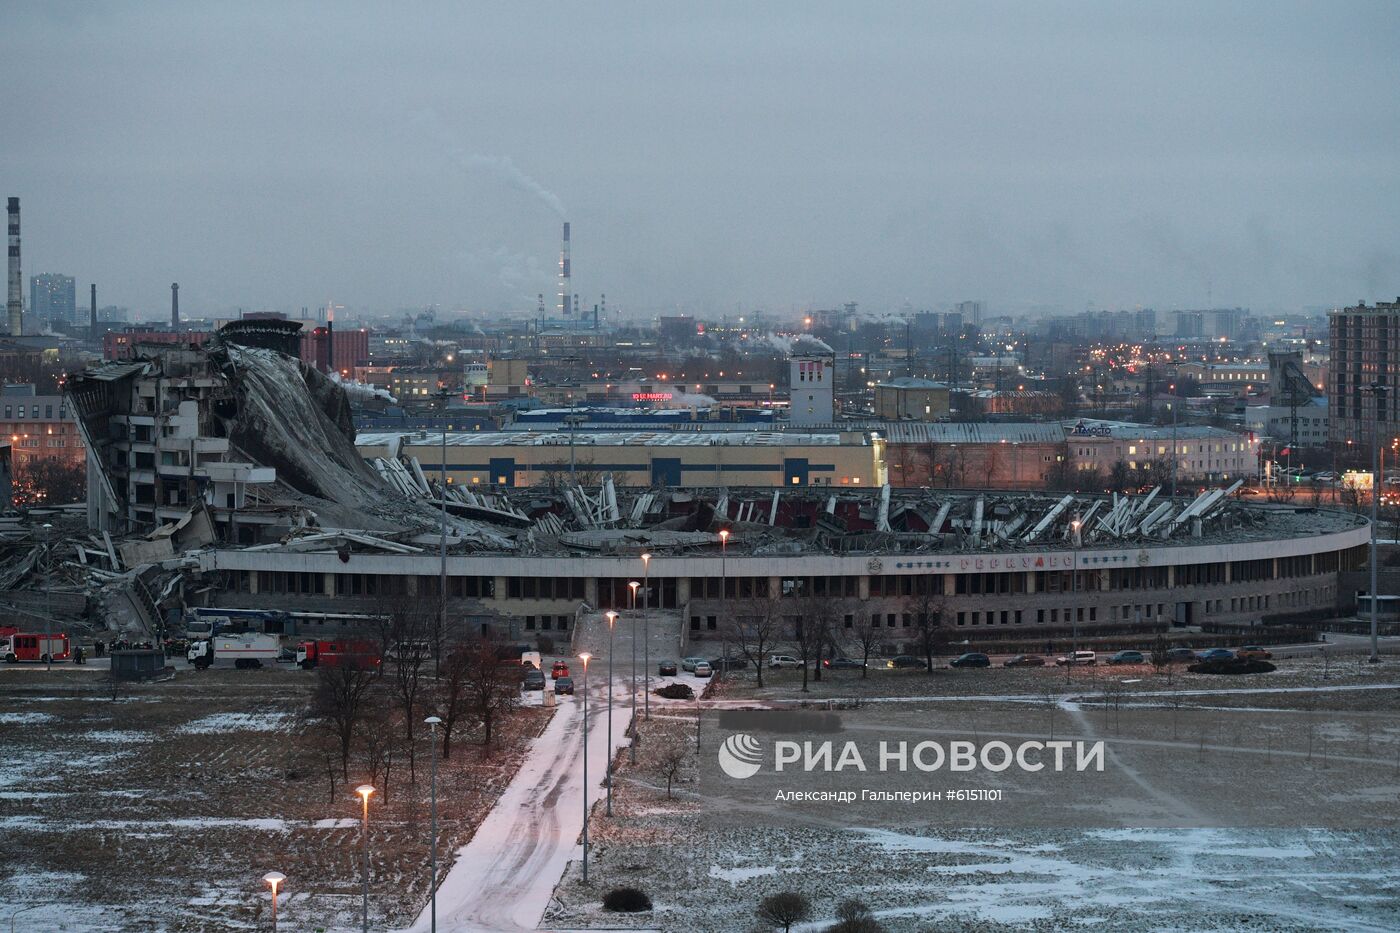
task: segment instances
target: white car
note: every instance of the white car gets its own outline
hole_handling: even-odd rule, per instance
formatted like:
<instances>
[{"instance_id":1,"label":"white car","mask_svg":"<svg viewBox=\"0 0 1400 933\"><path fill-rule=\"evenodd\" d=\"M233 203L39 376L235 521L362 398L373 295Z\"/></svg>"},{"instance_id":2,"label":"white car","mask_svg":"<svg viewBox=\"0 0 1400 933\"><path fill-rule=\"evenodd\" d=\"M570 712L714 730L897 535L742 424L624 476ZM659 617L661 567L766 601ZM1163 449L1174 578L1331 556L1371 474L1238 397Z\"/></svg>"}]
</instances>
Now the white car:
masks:
<instances>
[{"instance_id":1,"label":"white car","mask_svg":"<svg viewBox=\"0 0 1400 933\"><path fill-rule=\"evenodd\" d=\"M1054 663L1058 666L1065 666L1096 665L1096 655L1095 651L1081 650L1072 652L1072 654L1058 657Z\"/></svg>"},{"instance_id":2,"label":"white car","mask_svg":"<svg viewBox=\"0 0 1400 933\"><path fill-rule=\"evenodd\" d=\"M701 660L694 667L693 672L696 677L703 678L711 677L713 673L713 669L710 662Z\"/></svg>"},{"instance_id":3,"label":"white car","mask_svg":"<svg viewBox=\"0 0 1400 933\"><path fill-rule=\"evenodd\" d=\"M697 667L700 663L704 663L706 659L696 656L684 658L681 663L682 670L689 672L695 672Z\"/></svg>"},{"instance_id":4,"label":"white car","mask_svg":"<svg viewBox=\"0 0 1400 933\"><path fill-rule=\"evenodd\" d=\"M782 655L772 655L768 660L767 666L771 669L792 668L799 668L803 665L800 660L792 656Z\"/></svg>"}]
</instances>

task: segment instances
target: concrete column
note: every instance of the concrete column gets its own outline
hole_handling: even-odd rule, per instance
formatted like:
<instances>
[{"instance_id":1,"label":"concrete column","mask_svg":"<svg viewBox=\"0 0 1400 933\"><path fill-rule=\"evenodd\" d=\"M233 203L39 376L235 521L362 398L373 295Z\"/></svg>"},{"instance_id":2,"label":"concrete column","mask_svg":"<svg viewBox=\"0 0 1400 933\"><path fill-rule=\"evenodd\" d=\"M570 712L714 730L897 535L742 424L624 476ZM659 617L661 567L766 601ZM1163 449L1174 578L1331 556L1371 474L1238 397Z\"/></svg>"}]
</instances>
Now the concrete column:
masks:
<instances>
[{"instance_id":1,"label":"concrete column","mask_svg":"<svg viewBox=\"0 0 1400 933\"><path fill-rule=\"evenodd\" d=\"M328 572L322 575L324 579L323 586L326 596L334 596L336 591L336 574L332 572Z\"/></svg>"},{"instance_id":2,"label":"concrete column","mask_svg":"<svg viewBox=\"0 0 1400 933\"><path fill-rule=\"evenodd\" d=\"M1032 594L1036 593L1036 571L1027 571L1025 574L1026 579L1025 584L1025 592L1028 594Z\"/></svg>"},{"instance_id":3,"label":"concrete column","mask_svg":"<svg viewBox=\"0 0 1400 933\"><path fill-rule=\"evenodd\" d=\"M858 579L858 597L863 600L869 599L870 595L870 583L869 576L863 574Z\"/></svg>"},{"instance_id":4,"label":"concrete column","mask_svg":"<svg viewBox=\"0 0 1400 933\"><path fill-rule=\"evenodd\" d=\"M590 576L585 579L585 586L584 601L590 606L595 608L599 605L597 577Z\"/></svg>"},{"instance_id":5,"label":"concrete column","mask_svg":"<svg viewBox=\"0 0 1400 933\"><path fill-rule=\"evenodd\" d=\"M676 577L676 599L678 607L684 607L690 600L691 596L690 577L686 576Z\"/></svg>"},{"instance_id":6,"label":"concrete column","mask_svg":"<svg viewBox=\"0 0 1400 933\"><path fill-rule=\"evenodd\" d=\"M249 575L249 594L257 594L259 591L258 571L247 571Z\"/></svg>"}]
</instances>

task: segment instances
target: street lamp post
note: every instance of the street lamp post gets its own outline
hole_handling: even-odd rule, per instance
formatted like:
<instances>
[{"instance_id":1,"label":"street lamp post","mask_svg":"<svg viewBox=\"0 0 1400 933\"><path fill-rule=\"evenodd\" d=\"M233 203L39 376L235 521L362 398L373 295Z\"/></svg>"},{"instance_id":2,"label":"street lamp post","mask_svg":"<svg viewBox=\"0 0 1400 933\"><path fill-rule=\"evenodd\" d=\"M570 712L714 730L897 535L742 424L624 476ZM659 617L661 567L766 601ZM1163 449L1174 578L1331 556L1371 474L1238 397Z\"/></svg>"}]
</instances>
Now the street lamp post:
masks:
<instances>
[{"instance_id":1,"label":"street lamp post","mask_svg":"<svg viewBox=\"0 0 1400 933\"><path fill-rule=\"evenodd\" d=\"M276 871L270 871L263 876L262 880L269 885L271 890L272 924L273 933L278 930L278 914L277 910L278 900L278 886L287 879L283 873Z\"/></svg>"},{"instance_id":2,"label":"street lamp post","mask_svg":"<svg viewBox=\"0 0 1400 933\"><path fill-rule=\"evenodd\" d=\"M440 647L447 631L447 471L446 467L448 424L447 390L445 386L442 393L443 412L440 466L440 495L441 501L440 528L440 599L437 637L433 640L434 666L434 677L437 678L440 672Z\"/></svg>"},{"instance_id":3,"label":"street lamp post","mask_svg":"<svg viewBox=\"0 0 1400 933\"><path fill-rule=\"evenodd\" d=\"M436 933L436 891L437 843L437 819L436 786L437 763L436 728L443 722L440 717L434 715L426 718L424 722L430 726L432 739L431 755L430 812L430 921L432 933Z\"/></svg>"},{"instance_id":4,"label":"street lamp post","mask_svg":"<svg viewBox=\"0 0 1400 933\"><path fill-rule=\"evenodd\" d=\"M1170 488L1170 496L1174 503L1176 493L1179 455L1177 425L1177 413L1178 403L1175 394L1175 385L1171 384L1169 388L1172 394L1171 406L1173 415L1172 428L1172 470Z\"/></svg>"},{"instance_id":5,"label":"street lamp post","mask_svg":"<svg viewBox=\"0 0 1400 933\"><path fill-rule=\"evenodd\" d=\"M53 525L43 522L43 667L47 671L53 671Z\"/></svg>"},{"instance_id":6,"label":"street lamp post","mask_svg":"<svg viewBox=\"0 0 1400 933\"><path fill-rule=\"evenodd\" d=\"M730 530L726 528L719 531L722 546L721 585L721 638L722 646L721 671L713 671L711 675L723 680L728 667L727 639L724 634L727 627L727 544L730 534Z\"/></svg>"},{"instance_id":7,"label":"street lamp post","mask_svg":"<svg viewBox=\"0 0 1400 933\"><path fill-rule=\"evenodd\" d=\"M650 706L649 702L650 690L649 630L649 562L652 556L648 553L644 553L640 556L644 564L643 613L644 643L644 718L650 722Z\"/></svg>"},{"instance_id":8,"label":"street lamp post","mask_svg":"<svg viewBox=\"0 0 1400 933\"><path fill-rule=\"evenodd\" d=\"M1381 486L1381 476L1378 464L1379 448L1379 424L1386 398L1387 387L1378 383L1373 383L1370 388L1375 397L1372 421L1372 487L1369 560L1370 566L1370 653L1368 661L1375 664L1379 661L1378 642L1378 504Z\"/></svg>"},{"instance_id":9,"label":"street lamp post","mask_svg":"<svg viewBox=\"0 0 1400 933\"><path fill-rule=\"evenodd\" d=\"M609 650L607 683L608 703L607 744L607 757L605 769L606 801L606 815L612 817L612 784L613 760L612 733L613 711L613 665L615 621L618 615L617 611L609 610L606 614L609 626Z\"/></svg>"},{"instance_id":10,"label":"street lamp post","mask_svg":"<svg viewBox=\"0 0 1400 933\"><path fill-rule=\"evenodd\" d=\"M1079 611L1078 601L1079 579L1078 556L1080 544L1080 536L1081 520L1077 518L1071 522L1072 536L1072 604L1071 610L1072 634L1072 648L1066 668L1066 679L1070 679L1071 669L1077 661L1077 634Z\"/></svg>"},{"instance_id":11,"label":"street lamp post","mask_svg":"<svg viewBox=\"0 0 1400 933\"><path fill-rule=\"evenodd\" d=\"M633 732L632 741L630 745L630 762L635 766L637 759L636 708L636 678L635 674L636 652L636 645L635 632L637 619L636 614L636 601L638 589L640 585L636 580L628 583L631 596L632 629L631 650L631 720Z\"/></svg>"},{"instance_id":12,"label":"street lamp post","mask_svg":"<svg viewBox=\"0 0 1400 933\"><path fill-rule=\"evenodd\" d=\"M363 933L368 933L368 886L369 874L368 841L367 829L368 825L368 801L375 789L372 785L362 784L355 789L362 801L362 831L361 835L362 851L362 929Z\"/></svg>"},{"instance_id":13,"label":"street lamp post","mask_svg":"<svg viewBox=\"0 0 1400 933\"><path fill-rule=\"evenodd\" d=\"M588 666L591 655L585 651L578 656L583 664L583 826L582 834L583 844L582 880L586 884L588 880L588 826L589 822L588 777L588 690L587 686Z\"/></svg>"}]
</instances>

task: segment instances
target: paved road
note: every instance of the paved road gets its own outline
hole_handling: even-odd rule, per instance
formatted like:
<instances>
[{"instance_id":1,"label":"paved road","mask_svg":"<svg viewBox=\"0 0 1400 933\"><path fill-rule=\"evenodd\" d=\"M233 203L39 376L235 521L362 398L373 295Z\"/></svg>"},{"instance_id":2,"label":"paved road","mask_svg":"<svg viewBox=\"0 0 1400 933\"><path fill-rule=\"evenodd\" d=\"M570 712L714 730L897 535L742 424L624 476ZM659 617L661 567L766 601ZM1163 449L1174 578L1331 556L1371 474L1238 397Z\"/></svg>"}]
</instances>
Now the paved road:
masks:
<instances>
[{"instance_id":1,"label":"paved road","mask_svg":"<svg viewBox=\"0 0 1400 933\"><path fill-rule=\"evenodd\" d=\"M539 926L553 891L570 861L581 857L580 834L583 816L583 721L581 696L559 698L557 711L541 736L534 741L519 772L470 842L460 850L438 893L438 930L443 931L533 931ZM588 724L590 801L600 800L607 747L606 682L590 670ZM623 747L630 711L625 701L627 683L619 676L614 703L613 734L615 747ZM427 908L410 929L415 933L430 929ZM604 819L598 807L593 819Z\"/></svg>"}]
</instances>

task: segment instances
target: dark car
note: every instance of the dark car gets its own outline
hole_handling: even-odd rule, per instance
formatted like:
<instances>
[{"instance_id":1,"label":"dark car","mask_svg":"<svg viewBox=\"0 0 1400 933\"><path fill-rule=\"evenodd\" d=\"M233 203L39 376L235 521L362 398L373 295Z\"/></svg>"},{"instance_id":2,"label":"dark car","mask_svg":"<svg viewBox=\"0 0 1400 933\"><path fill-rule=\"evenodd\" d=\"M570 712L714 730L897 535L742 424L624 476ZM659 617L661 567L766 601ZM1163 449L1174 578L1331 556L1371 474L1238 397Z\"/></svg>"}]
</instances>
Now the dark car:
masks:
<instances>
[{"instance_id":1,"label":"dark car","mask_svg":"<svg viewBox=\"0 0 1400 933\"><path fill-rule=\"evenodd\" d=\"M729 657L727 658L717 658L711 659L710 663L714 672L725 672L744 669L748 668L748 661L741 658Z\"/></svg>"},{"instance_id":2,"label":"dark car","mask_svg":"<svg viewBox=\"0 0 1400 933\"><path fill-rule=\"evenodd\" d=\"M1141 651L1133 650L1124 650L1116 653L1109 658L1106 663L1110 665L1133 665L1145 663L1145 656Z\"/></svg>"},{"instance_id":3,"label":"dark car","mask_svg":"<svg viewBox=\"0 0 1400 933\"><path fill-rule=\"evenodd\" d=\"M1031 655L1019 654L1007 659L1003 663L1003 667L1044 666L1046 662L1044 657L1037 655Z\"/></svg>"},{"instance_id":4,"label":"dark car","mask_svg":"<svg viewBox=\"0 0 1400 933\"><path fill-rule=\"evenodd\" d=\"M555 679L554 686L554 691L556 695L561 695L565 694L574 695L574 684L571 676L561 676Z\"/></svg>"},{"instance_id":5,"label":"dark car","mask_svg":"<svg viewBox=\"0 0 1400 933\"><path fill-rule=\"evenodd\" d=\"M1203 651L1197 656L1199 660L1203 661L1224 660L1231 660L1235 658L1234 652L1228 649L1222 648L1214 648Z\"/></svg>"},{"instance_id":6,"label":"dark car","mask_svg":"<svg viewBox=\"0 0 1400 933\"><path fill-rule=\"evenodd\" d=\"M677 664L673 661L663 661L659 663L658 672L660 676L677 676Z\"/></svg>"},{"instance_id":7,"label":"dark car","mask_svg":"<svg viewBox=\"0 0 1400 933\"><path fill-rule=\"evenodd\" d=\"M523 689L527 691L537 690L542 691L545 689L545 678L542 672L537 669L531 669L526 671L523 679Z\"/></svg>"},{"instance_id":8,"label":"dark car","mask_svg":"<svg viewBox=\"0 0 1400 933\"><path fill-rule=\"evenodd\" d=\"M926 667L924 660L914 656L902 655L891 659L886 663L887 668L896 669L907 669L922 668Z\"/></svg>"},{"instance_id":9,"label":"dark car","mask_svg":"<svg viewBox=\"0 0 1400 933\"><path fill-rule=\"evenodd\" d=\"M838 658L824 659L823 666L829 669L837 670L848 669L862 669L865 665L856 660L842 657Z\"/></svg>"},{"instance_id":10,"label":"dark car","mask_svg":"<svg viewBox=\"0 0 1400 933\"><path fill-rule=\"evenodd\" d=\"M991 663L990 659L986 654L975 652L970 652L962 655L950 662L950 666L956 668L981 668L990 667Z\"/></svg>"},{"instance_id":11,"label":"dark car","mask_svg":"<svg viewBox=\"0 0 1400 933\"><path fill-rule=\"evenodd\" d=\"M1196 660L1196 652L1192 649L1188 647L1175 647L1168 650L1167 656L1170 663L1193 662Z\"/></svg>"}]
</instances>

